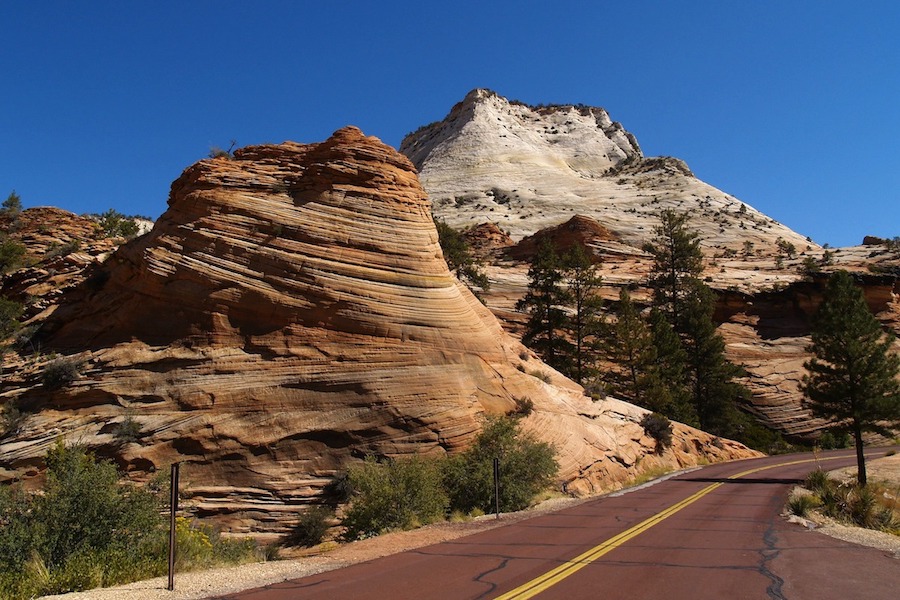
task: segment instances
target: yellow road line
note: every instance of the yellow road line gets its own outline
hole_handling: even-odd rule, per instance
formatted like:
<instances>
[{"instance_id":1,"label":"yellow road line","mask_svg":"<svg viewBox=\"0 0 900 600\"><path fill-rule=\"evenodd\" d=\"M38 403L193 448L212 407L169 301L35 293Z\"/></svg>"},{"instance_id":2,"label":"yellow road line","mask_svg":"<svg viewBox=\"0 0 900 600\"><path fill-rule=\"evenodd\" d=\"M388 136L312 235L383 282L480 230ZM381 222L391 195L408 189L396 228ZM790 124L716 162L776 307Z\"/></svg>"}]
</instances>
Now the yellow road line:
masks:
<instances>
[{"instance_id":1,"label":"yellow road line","mask_svg":"<svg viewBox=\"0 0 900 600\"><path fill-rule=\"evenodd\" d=\"M628 541L723 485L723 482L717 482L702 489L694 494L654 515L625 531L607 540L574 558L563 563L557 567L530 581L496 598L495 600L524 600L533 597L566 578ZM796 460L750 469L731 476L726 479L736 479L751 474L773 468L811 462L850 458L845 456L839 456Z\"/></svg>"}]
</instances>

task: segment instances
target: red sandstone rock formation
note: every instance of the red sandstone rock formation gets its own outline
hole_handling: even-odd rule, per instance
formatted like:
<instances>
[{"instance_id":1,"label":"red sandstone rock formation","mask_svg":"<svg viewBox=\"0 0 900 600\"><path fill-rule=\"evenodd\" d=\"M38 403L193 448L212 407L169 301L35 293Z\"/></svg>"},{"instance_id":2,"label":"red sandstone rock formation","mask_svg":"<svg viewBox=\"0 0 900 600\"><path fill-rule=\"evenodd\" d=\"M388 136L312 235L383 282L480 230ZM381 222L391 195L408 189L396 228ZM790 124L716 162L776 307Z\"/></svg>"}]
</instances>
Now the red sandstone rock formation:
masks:
<instances>
[{"instance_id":1,"label":"red sandstone rock formation","mask_svg":"<svg viewBox=\"0 0 900 600\"><path fill-rule=\"evenodd\" d=\"M523 239L506 253L510 257L519 260L532 260L541 244L545 241L549 241L560 254L564 254L577 245L588 248L600 242L617 241L617 236L608 229L592 218L582 215L576 215L567 221L557 226L541 230L534 234Z\"/></svg>"},{"instance_id":2,"label":"red sandstone rock formation","mask_svg":"<svg viewBox=\"0 0 900 600\"><path fill-rule=\"evenodd\" d=\"M233 531L277 531L291 526L290 515L315 498L346 462L369 454L391 456L458 451L478 432L483 415L511 411L517 398L529 397L536 407L524 426L558 447L563 484L575 494L614 488L630 476L662 462L671 466L750 455L739 444L716 442L702 432L678 425L673 449L660 458L638 424L643 410L618 401L590 402L580 388L552 371L501 329L496 319L450 274L442 257L428 201L407 158L354 128L344 128L323 143L251 147L192 165L173 183L168 208L150 233L119 248L42 324L42 347L82 362L80 377L58 390L48 389L40 380L48 358L20 360L0 393L1 400L15 403L30 415L20 430L0 440L0 478L36 474L47 447L61 434L112 456L137 477L183 460L187 494L200 515L216 515ZM116 439L117 428L128 418L140 424L143 433L136 443Z\"/></svg>"}]
</instances>

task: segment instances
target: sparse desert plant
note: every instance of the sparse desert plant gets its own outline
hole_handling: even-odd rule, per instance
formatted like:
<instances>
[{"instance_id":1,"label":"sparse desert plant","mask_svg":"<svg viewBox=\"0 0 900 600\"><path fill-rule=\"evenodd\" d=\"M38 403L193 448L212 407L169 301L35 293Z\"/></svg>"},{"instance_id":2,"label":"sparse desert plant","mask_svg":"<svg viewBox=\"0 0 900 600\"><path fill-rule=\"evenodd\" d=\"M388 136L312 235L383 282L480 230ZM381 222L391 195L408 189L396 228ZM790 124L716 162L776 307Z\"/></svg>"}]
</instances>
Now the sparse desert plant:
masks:
<instances>
[{"instance_id":1,"label":"sparse desert plant","mask_svg":"<svg viewBox=\"0 0 900 600\"><path fill-rule=\"evenodd\" d=\"M142 425L133 416L130 411L126 411L125 417L121 423L119 423L113 435L117 442L124 444L136 442L142 437Z\"/></svg>"},{"instance_id":2,"label":"sparse desert plant","mask_svg":"<svg viewBox=\"0 0 900 600\"><path fill-rule=\"evenodd\" d=\"M834 482L829 478L828 473L820 469L816 469L808 474L805 480L804 486L808 489L815 493L820 493L827 488Z\"/></svg>"},{"instance_id":3,"label":"sparse desert plant","mask_svg":"<svg viewBox=\"0 0 900 600\"><path fill-rule=\"evenodd\" d=\"M550 375L543 371L537 370L533 370L528 372L528 374L546 383L550 383L551 379Z\"/></svg>"},{"instance_id":4,"label":"sparse desert plant","mask_svg":"<svg viewBox=\"0 0 900 600\"><path fill-rule=\"evenodd\" d=\"M806 517L811 509L818 507L821 503L819 499L815 496L810 494L800 494L792 496L789 500L788 507L792 515L793 514L802 517Z\"/></svg>"},{"instance_id":5,"label":"sparse desert plant","mask_svg":"<svg viewBox=\"0 0 900 600\"><path fill-rule=\"evenodd\" d=\"M58 390L73 382L80 374L83 364L82 360L72 357L62 357L49 361L44 368L42 375L42 382L45 388L49 390Z\"/></svg>"},{"instance_id":6,"label":"sparse desert plant","mask_svg":"<svg viewBox=\"0 0 900 600\"><path fill-rule=\"evenodd\" d=\"M285 545L290 546L311 547L320 544L323 540L329 528L334 517L334 511L324 506L313 506L301 513L296 524L285 538Z\"/></svg>"},{"instance_id":7,"label":"sparse desert plant","mask_svg":"<svg viewBox=\"0 0 900 600\"><path fill-rule=\"evenodd\" d=\"M14 334L20 328L20 324L19 320L22 316L24 309L23 305L17 302L0 297L0 340L4 340Z\"/></svg>"},{"instance_id":8,"label":"sparse desert plant","mask_svg":"<svg viewBox=\"0 0 900 600\"><path fill-rule=\"evenodd\" d=\"M865 527L871 527L875 520L877 505L877 499L873 491L867 487L854 486L847 495L847 510L850 520L856 524Z\"/></svg>"},{"instance_id":9,"label":"sparse desert plant","mask_svg":"<svg viewBox=\"0 0 900 600\"><path fill-rule=\"evenodd\" d=\"M44 255L43 260L47 260L58 257L64 257L79 250L81 246L80 241L74 239L62 244L55 244L50 247Z\"/></svg>"},{"instance_id":10,"label":"sparse desert plant","mask_svg":"<svg viewBox=\"0 0 900 600\"><path fill-rule=\"evenodd\" d=\"M534 407L534 402L528 397L515 397L514 400L515 404L515 408L512 414L518 416L522 416L522 417L530 415L533 411Z\"/></svg>"},{"instance_id":11,"label":"sparse desert plant","mask_svg":"<svg viewBox=\"0 0 900 600\"><path fill-rule=\"evenodd\" d=\"M646 434L655 440L656 444L656 452L661 455L667 447L671 447L673 430L672 425L668 418L658 413L652 412L643 416L640 423Z\"/></svg>"}]
</instances>

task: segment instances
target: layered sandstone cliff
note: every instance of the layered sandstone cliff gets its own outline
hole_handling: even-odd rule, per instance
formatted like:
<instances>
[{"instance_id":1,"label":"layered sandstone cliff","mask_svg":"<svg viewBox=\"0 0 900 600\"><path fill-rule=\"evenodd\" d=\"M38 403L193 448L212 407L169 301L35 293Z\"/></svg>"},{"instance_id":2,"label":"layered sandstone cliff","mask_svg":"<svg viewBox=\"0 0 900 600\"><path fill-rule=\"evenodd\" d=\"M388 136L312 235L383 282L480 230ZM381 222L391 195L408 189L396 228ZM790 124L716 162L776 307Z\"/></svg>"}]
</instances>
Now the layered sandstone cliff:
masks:
<instances>
[{"instance_id":1,"label":"layered sandstone cliff","mask_svg":"<svg viewBox=\"0 0 900 600\"><path fill-rule=\"evenodd\" d=\"M347 462L370 454L385 456L454 452L465 447L479 430L484 415L510 412L518 399L531 398L535 407L524 426L558 447L563 485L574 494L614 488L631 475L661 463L676 466L749 455L744 448L677 425L674 448L659 457L638 423L643 411L612 399L595 403L505 333L494 316L451 276L442 257L428 201L412 165L404 156L354 128L344 128L323 143L256 146L190 166L173 184L168 209L150 233L121 247L102 264L96 264L53 314L41 319L38 340L44 354L16 359L0 390L0 401L14 404L28 417L0 440L0 475L6 479L39 474L43 454L58 436L83 443L114 459L137 479L181 460L191 506L200 514L217 516L232 531L278 531L291 526L290 516L313 501ZM57 388L43 379L53 352L79 369L76 379ZM139 425L136 442L118 434L126 420Z\"/></svg>"}]
</instances>

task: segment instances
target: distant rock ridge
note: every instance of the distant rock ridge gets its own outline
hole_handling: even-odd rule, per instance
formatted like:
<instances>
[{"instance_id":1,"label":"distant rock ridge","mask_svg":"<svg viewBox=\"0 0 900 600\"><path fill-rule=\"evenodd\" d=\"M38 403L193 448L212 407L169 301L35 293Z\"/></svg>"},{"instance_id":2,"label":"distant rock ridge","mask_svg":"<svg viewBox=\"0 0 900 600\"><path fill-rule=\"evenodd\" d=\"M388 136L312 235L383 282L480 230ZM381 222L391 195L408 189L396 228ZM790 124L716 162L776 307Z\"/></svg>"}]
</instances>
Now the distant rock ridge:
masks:
<instances>
[{"instance_id":1,"label":"distant rock ridge","mask_svg":"<svg viewBox=\"0 0 900 600\"><path fill-rule=\"evenodd\" d=\"M660 457L638 423L645 411L614 399L592 402L578 386L554 372L503 330L488 310L450 274L440 249L427 198L407 157L349 126L322 143L253 146L190 166L172 185L168 208L151 232L120 247L42 321L37 341L44 354L12 360L0 388L0 402L12 402L29 416L20 427L0 439L0 479L36 476L47 448L60 436L85 443L139 479L181 460L189 507L201 516L216 516L232 533L287 531L298 511L320 499L324 489L349 462L367 455L398 457L460 451L473 439L486 415L509 413L524 397L534 402L534 412L523 421L525 428L558 447L563 485L580 494L615 488L634 474L663 464L673 467L751 455L744 447L677 424L674 447ZM80 373L57 390L41 383L54 351ZM123 440L116 433L129 418L141 427L138 441Z\"/></svg>"},{"instance_id":2,"label":"distant rock ridge","mask_svg":"<svg viewBox=\"0 0 900 600\"><path fill-rule=\"evenodd\" d=\"M668 208L689 214L707 249L739 249L744 241L752 241L757 249L774 254L779 239L798 246L819 246L732 196L697 179L684 161L671 157L644 157L636 139L602 109L580 105L533 106L508 100L490 90L478 89L469 92L444 118L404 137L400 150L414 162L438 218L459 229L493 221L516 241L542 230L559 225L576 214L588 216L614 233L622 242L639 249L651 233L660 210Z\"/></svg>"}]
</instances>

